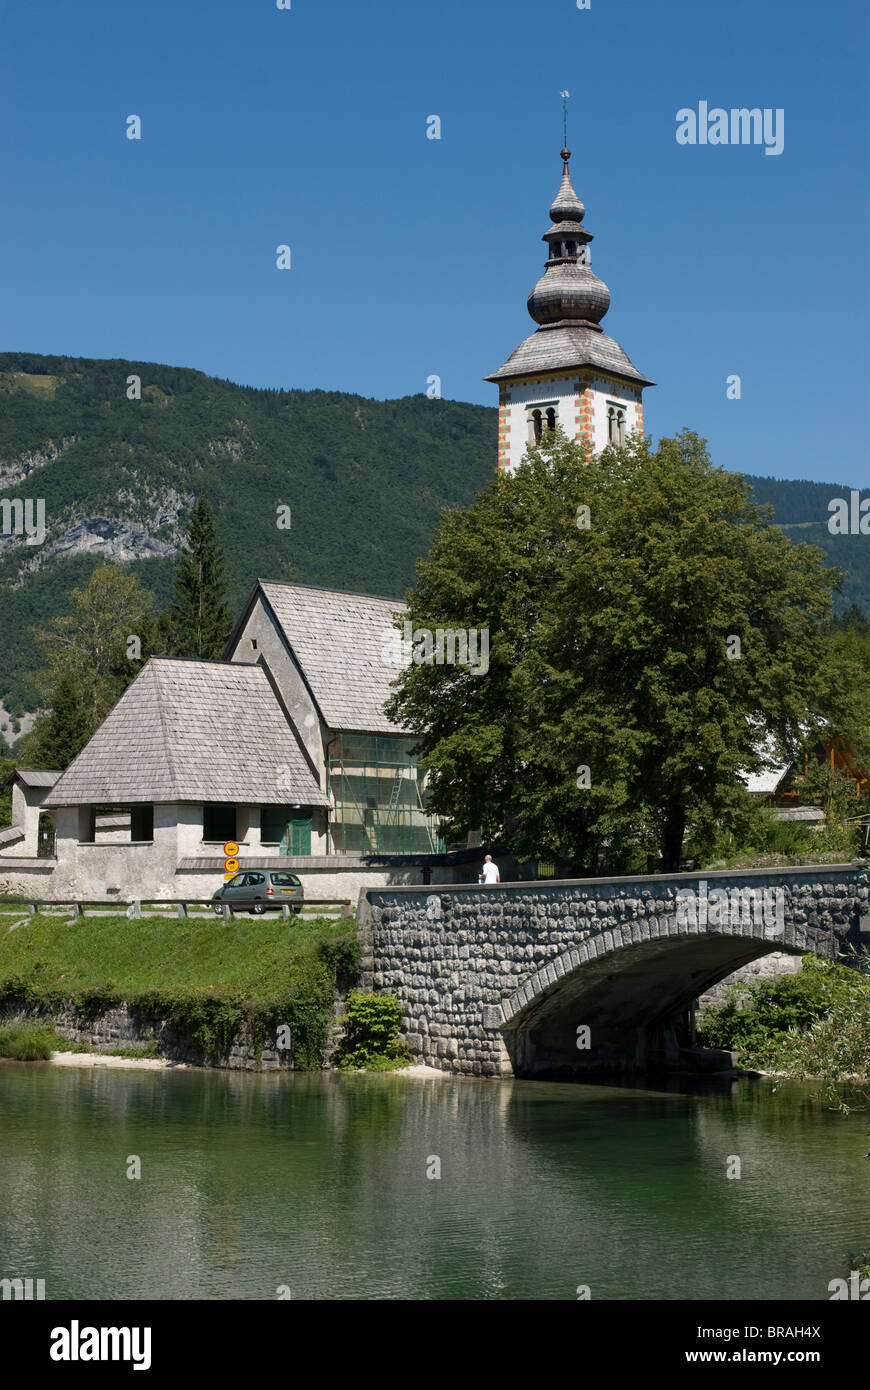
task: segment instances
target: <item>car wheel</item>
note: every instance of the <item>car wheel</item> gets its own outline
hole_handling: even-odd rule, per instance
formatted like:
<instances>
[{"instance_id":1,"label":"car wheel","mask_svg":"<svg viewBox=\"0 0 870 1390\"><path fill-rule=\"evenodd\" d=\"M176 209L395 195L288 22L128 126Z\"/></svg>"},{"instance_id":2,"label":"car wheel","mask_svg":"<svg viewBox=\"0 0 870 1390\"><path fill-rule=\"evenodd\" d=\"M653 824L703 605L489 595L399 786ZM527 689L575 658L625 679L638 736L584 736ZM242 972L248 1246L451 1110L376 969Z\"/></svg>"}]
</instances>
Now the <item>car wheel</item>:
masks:
<instances>
[{"instance_id":1,"label":"car wheel","mask_svg":"<svg viewBox=\"0 0 870 1390\"><path fill-rule=\"evenodd\" d=\"M255 900L252 905L252 909L255 915L262 915L265 911L265 903L261 900Z\"/></svg>"},{"instance_id":2,"label":"car wheel","mask_svg":"<svg viewBox=\"0 0 870 1390\"><path fill-rule=\"evenodd\" d=\"M220 902L213 905L213 909L214 913L218 916L222 916L223 912L223 906Z\"/></svg>"},{"instance_id":3,"label":"car wheel","mask_svg":"<svg viewBox=\"0 0 870 1390\"><path fill-rule=\"evenodd\" d=\"M293 910L295 915L300 915L302 912L302 906L296 906Z\"/></svg>"}]
</instances>

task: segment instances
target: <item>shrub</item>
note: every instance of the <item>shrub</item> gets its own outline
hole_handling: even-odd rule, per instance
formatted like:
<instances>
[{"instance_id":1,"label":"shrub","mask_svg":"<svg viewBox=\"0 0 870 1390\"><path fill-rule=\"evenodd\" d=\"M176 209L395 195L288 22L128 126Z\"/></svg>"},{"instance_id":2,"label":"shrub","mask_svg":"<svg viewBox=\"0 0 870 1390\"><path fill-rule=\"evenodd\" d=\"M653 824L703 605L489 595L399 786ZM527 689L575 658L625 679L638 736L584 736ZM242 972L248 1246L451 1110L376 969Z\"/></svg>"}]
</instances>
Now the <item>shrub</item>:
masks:
<instances>
[{"instance_id":1,"label":"shrub","mask_svg":"<svg viewBox=\"0 0 870 1390\"><path fill-rule=\"evenodd\" d=\"M372 1070L388 1070L407 1065L411 1061L405 1041L398 1034L401 1017L401 1005L395 996L388 994L366 994L353 989L348 996L346 1013L340 1021L347 1025L346 1035L339 1048L339 1066L343 1068L366 1068Z\"/></svg>"},{"instance_id":2,"label":"shrub","mask_svg":"<svg viewBox=\"0 0 870 1390\"><path fill-rule=\"evenodd\" d=\"M358 978L360 970L360 944L355 935L321 943L318 949L318 956L332 972L335 978L341 977L352 980Z\"/></svg>"},{"instance_id":3,"label":"shrub","mask_svg":"<svg viewBox=\"0 0 870 1390\"><path fill-rule=\"evenodd\" d=\"M776 977L750 986L748 1007L739 1008L740 987L733 987L725 1004L704 1010L698 1019L698 1039L701 1045L739 1050L740 1061L784 1072L796 1078L823 1078L829 1090L848 1077L870 1077L870 981L863 972L807 954L799 973Z\"/></svg>"},{"instance_id":4,"label":"shrub","mask_svg":"<svg viewBox=\"0 0 870 1390\"><path fill-rule=\"evenodd\" d=\"M59 1038L51 1027L37 1022L25 1022L18 1024L13 1024L0 1028L0 1057L9 1058L21 1061L48 1060L54 1051L67 1047L67 1040Z\"/></svg>"}]
</instances>

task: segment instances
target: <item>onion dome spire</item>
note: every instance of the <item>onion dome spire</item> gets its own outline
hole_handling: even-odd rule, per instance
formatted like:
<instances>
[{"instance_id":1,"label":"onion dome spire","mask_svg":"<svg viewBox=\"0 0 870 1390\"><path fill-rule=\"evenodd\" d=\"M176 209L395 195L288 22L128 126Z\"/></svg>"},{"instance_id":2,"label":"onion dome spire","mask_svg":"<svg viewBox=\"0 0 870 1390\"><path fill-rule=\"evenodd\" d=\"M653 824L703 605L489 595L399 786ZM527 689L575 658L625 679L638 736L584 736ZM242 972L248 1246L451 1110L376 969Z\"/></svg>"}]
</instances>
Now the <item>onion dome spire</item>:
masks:
<instances>
[{"instance_id":1,"label":"onion dome spire","mask_svg":"<svg viewBox=\"0 0 870 1390\"><path fill-rule=\"evenodd\" d=\"M563 171L559 190L550 209L550 218L554 225L541 238L550 246L545 272L530 294L527 303L530 316L540 325L580 323L596 328L609 308L610 293L606 285L590 271L588 246L594 236L582 226L585 208L572 186L569 169L570 150L562 148Z\"/></svg>"},{"instance_id":2,"label":"onion dome spire","mask_svg":"<svg viewBox=\"0 0 870 1390\"><path fill-rule=\"evenodd\" d=\"M560 152L560 156L563 161L563 171L560 187L556 197L550 209L550 217L553 222L570 221L582 222L585 212L585 208L582 202L576 194L571 182L569 168L570 150L564 147Z\"/></svg>"}]
</instances>

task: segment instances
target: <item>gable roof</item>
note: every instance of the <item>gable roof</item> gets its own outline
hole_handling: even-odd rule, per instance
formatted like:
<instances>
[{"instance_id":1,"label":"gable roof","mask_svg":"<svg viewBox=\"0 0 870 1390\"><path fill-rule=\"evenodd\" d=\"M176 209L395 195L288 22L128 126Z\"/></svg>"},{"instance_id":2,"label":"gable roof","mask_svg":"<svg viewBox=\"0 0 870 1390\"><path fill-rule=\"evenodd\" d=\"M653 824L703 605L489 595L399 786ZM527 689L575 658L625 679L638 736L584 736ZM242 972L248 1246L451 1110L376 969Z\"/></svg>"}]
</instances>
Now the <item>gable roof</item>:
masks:
<instances>
[{"instance_id":1,"label":"gable roof","mask_svg":"<svg viewBox=\"0 0 870 1390\"><path fill-rule=\"evenodd\" d=\"M44 804L50 807L93 804L114 805L181 802L297 803L301 805L327 805L265 672L258 666L151 657L85 747L58 780Z\"/></svg>"},{"instance_id":2,"label":"gable roof","mask_svg":"<svg viewBox=\"0 0 870 1390\"><path fill-rule=\"evenodd\" d=\"M337 730L399 735L407 732L387 719L382 707L392 693L391 684L399 673L397 666L384 659L384 650L397 639L392 615L408 611L401 600L259 580L259 587L275 617L329 728Z\"/></svg>"}]
</instances>

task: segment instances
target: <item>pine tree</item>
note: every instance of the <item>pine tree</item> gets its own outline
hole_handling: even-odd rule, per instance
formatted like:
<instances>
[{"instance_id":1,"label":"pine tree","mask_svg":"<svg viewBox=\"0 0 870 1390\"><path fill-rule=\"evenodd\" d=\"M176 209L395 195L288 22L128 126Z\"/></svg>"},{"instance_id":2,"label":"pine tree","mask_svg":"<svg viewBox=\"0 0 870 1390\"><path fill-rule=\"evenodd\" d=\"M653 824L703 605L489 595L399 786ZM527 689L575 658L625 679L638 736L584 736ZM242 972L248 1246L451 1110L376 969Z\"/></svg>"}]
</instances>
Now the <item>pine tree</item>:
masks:
<instances>
[{"instance_id":1,"label":"pine tree","mask_svg":"<svg viewBox=\"0 0 870 1390\"><path fill-rule=\"evenodd\" d=\"M71 675L63 675L53 689L51 709L39 715L32 732L23 746L23 765L63 770L72 762L94 731L95 725L86 704L80 687Z\"/></svg>"},{"instance_id":2,"label":"pine tree","mask_svg":"<svg viewBox=\"0 0 870 1390\"><path fill-rule=\"evenodd\" d=\"M175 589L178 601L170 611L176 634L176 655L207 660L220 658L230 631L230 616L224 600L225 591L223 554L217 539L211 509L205 497L199 496L192 511L185 549L182 553L175 581Z\"/></svg>"}]
</instances>

